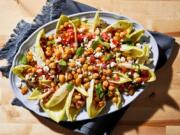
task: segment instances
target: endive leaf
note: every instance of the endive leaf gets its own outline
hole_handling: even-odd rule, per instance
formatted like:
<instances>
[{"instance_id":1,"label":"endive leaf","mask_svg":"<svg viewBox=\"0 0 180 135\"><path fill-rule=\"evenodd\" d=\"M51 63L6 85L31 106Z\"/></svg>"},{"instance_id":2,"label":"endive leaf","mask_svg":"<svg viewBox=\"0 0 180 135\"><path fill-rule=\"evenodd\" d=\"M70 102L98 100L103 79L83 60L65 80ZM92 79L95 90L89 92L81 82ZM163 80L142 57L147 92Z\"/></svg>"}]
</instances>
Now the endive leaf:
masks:
<instances>
[{"instance_id":1,"label":"endive leaf","mask_svg":"<svg viewBox=\"0 0 180 135\"><path fill-rule=\"evenodd\" d=\"M68 93L67 87L67 83L63 84L58 90L57 89L50 99L45 105L46 108L50 108L55 106L61 102L66 96L69 92Z\"/></svg>"},{"instance_id":2,"label":"endive leaf","mask_svg":"<svg viewBox=\"0 0 180 135\"><path fill-rule=\"evenodd\" d=\"M48 115L51 119L58 123L59 122L63 120L65 120L66 116L65 111L65 103L67 98L65 97L62 101L55 106L50 108L47 108L41 101L40 104L42 108Z\"/></svg>"},{"instance_id":3,"label":"endive leaf","mask_svg":"<svg viewBox=\"0 0 180 135\"><path fill-rule=\"evenodd\" d=\"M88 114L90 118L96 117L103 109L105 107L105 103L104 106L100 108L96 108L94 104L93 103L94 98L93 100L94 83L94 79L92 80L91 80L90 84L90 88L88 90L88 97L86 99L86 109Z\"/></svg>"},{"instance_id":4,"label":"endive leaf","mask_svg":"<svg viewBox=\"0 0 180 135\"><path fill-rule=\"evenodd\" d=\"M23 74L24 71L30 68L33 68L29 65L17 65L19 66L14 66L16 67L12 68L12 72L16 75L23 80L25 80L25 76Z\"/></svg>"},{"instance_id":5,"label":"endive leaf","mask_svg":"<svg viewBox=\"0 0 180 135\"><path fill-rule=\"evenodd\" d=\"M128 56L134 58L142 57L144 55L144 51L141 49L135 46L125 45L121 45L120 51L122 51L122 53L124 56Z\"/></svg>"},{"instance_id":6,"label":"endive leaf","mask_svg":"<svg viewBox=\"0 0 180 135\"><path fill-rule=\"evenodd\" d=\"M139 41L144 34L144 30L140 29L140 30L135 31L128 36L129 39L133 42L135 42Z\"/></svg>"}]
</instances>

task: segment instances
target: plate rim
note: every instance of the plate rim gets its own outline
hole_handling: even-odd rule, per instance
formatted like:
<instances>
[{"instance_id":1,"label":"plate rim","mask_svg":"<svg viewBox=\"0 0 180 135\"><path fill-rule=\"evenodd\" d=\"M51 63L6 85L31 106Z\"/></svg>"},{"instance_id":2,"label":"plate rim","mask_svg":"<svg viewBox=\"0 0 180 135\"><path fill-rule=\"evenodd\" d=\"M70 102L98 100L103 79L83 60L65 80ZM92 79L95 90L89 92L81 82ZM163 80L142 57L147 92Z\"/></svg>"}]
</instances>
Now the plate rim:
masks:
<instances>
[{"instance_id":1,"label":"plate rim","mask_svg":"<svg viewBox=\"0 0 180 135\"><path fill-rule=\"evenodd\" d=\"M23 44L22 42L16 54L13 59L12 65L10 70L9 77L11 88L16 98L21 101L25 108L32 112L33 112L38 115L42 117L45 117L50 119L47 115L43 115L38 112L34 109L28 106L28 102L26 105L23 101L25 101L16 95L18 95L15 87L13 82L13 78L14 74L12 73L12 69L16 64L17 58L20 54L22 50L22 47L26 44L27 44L30 39L39 31L43 28L49 25L58 21L58 19L55 19L43 25L37 29L32 33L31 34L26 40L24 40ZM111 16L116 16L113 18L122 18L122 17L129 20L131 22L137 24L149 34L147 35L150 35L152 39L155 44L152 44L156 46L157 50L157 58L152 69L153 70L155 70L155 66L156 67L158 62L159 56L158 46L156 41L150 32L143 27L140 23L135 20L124 15L112 12L106 11L99 11L101 17L101 14L105 14ZM145 85L147 86L139 93L138 94L133 100L124 106L114 111L107 113L102 114L97 116L94 118L87 118L79 120L76 120L72 122L76 122L91 120L98 119L106 116L107 115L112 114L124 108L134 101L138 97L139 97L144 90L148 88L146 87L149 85ZM84 12L76 13L71 15L67 15L71 18L78 16L80 16L88 14L94 14L98 11L86 11L88 12ZM59 121L62 122L70 122L72 121L63 120L65 121ZM23 94L22 96L24 96Z\"/></svg>"}]
</instances>

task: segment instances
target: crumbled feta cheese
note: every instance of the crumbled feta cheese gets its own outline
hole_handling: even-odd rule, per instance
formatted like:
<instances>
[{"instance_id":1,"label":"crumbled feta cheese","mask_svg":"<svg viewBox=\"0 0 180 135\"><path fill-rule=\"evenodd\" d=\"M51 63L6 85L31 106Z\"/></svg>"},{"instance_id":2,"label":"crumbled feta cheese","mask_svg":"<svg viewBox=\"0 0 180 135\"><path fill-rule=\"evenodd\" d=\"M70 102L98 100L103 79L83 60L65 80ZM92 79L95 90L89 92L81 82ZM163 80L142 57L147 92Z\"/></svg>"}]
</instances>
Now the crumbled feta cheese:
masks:
<instances>
[{"instance_id":1,"label":"crumbled feta cheese","mask_svg":"<svg viewBox=\"0 0 180 135\"><path fill-rule=\"evenodd\" d=\"M62 38L61 40L61 37L57 37L59 38L55 39L56 44L57 43L61 42Z\"/></svg>"},{"instance_id":2,"label":"crumbled feta cheese","mask_svg":"<svg viewBox=\"0 0 180 135\"><path fill-rule=\"evenodd\" d=\"M108 63L107 68L110 68L110 64L109 65Z\"/></svg>"},{"instance_id":3,"label":"crumbled feta cheese","mask_svg":"<svg viewBox=\"0 0 180 135\"><path fill-rule=\"evenodd\" d=\"M111 42L110 41L110 45L111 49L115 48L117 46Z\"/></svg>"},{"instance_id":4,"label":"crumbled feta cheese","mask_svg":"<svg viewBox=\"0 0 180 135\"><path fill-rule=\"evenodd\" d=\"M30 74L26 74L28 75L25 75L25 79L28 80L30 78Z\"/></svg>"},{"instance_id":5,"label":"crumbled feta cheese","mask_svg":"<svg viewBox=\"0 0 180 135\"><path fill-rule=\"evenodd\" d=\"M112 37L112 34L110 33L106 34L110 37Z\"/></svg>"},{"instance_id":6,"label":"crumbled feta cheese","mask_svg":"<svg viewBox=\"0 0 180 135\"><path fill-rule=\"evenodd\" d=\"M46 80L46 79L45 75L42 75L42 80Z\"/></svg>"},{"instance_id":7,"label":"crumbled feta cheese","mask_svg":"<svg viewBox=\"0 0 180 135\"><path fill-rule=\"evenodd\" d=\"M134 63L134 61L132 60L128 60L129 65L130 64Z\"/></svg>"},{"instance_id":8,"label":"crumbled feta cheese","mask_svg":"<svg viewBox=\"0 0 180 135\"><path fill-rule=\"evenodd\" d=\"M122 53L116 53L116 57L119 57L121 54Z\"/></svg>"},{"instance_id":9,"label":"crumbled feta cheese","mask_svg":"<svg viewBox=\"0 0 180 135\"><path fill-rule=\"evenodd\" d=\"M131 75L131 72L126 73L129 75Z\"/></svg>"},{"instance_id":10,"label":"crumbled feta cheese","mask_svg":"<svg viewBox=\"0 0 180 135\"><path fill-rule=\"evenodd\" d=\"M92 73L88 71L88 75L92 75Z\"/></svg>"},{"instance_id":11,"label":"crumbled feta cheese","mask_svg":"<svg viewBox=\"0 0 180 135\"><path fill-rule=\"evenodd\" d=\"M142 45L139 43L138 43L135 45L139 48L142 48Z\"/></svg>"},{"instance_id":12,"label":"crumbled feta cheese","mask_svg":"<svg viewBox=\"0 0 180 135\"><path fill-rule=\"evenodd\" d=\"M97 52L97 54L96 52L94 56L97 58L101 57L103 54L102 52Z\"/></svg>"},{"instance_id":13,"label":"crumbled feta cheese","mask_svg":"<svg viewBox=\"0 0 180 135\"><path fill-rule=\"evenodd\" d=\"M80 21L86 21L88 19L84 17L80 19L82 20Z\"/></svg>"},{"instance_id":14,"label":"crumbled feta cheese","mask_svg":"<svg viewBox=\"0 0 180 135\"><path fill-rule=\"evenodd\" d=\"M76 61L76 66L82 66L80 61Z\"/></svg>"},{"instance_id":15,"label":"crumbled feta cheese","mask_svg":"<svg viewBox=\"0 0 180 135\"><path fill-rule=\"evenodd\" d=\"M80 74L79 73L78 78L82 78L82 76L84 75Z\"/></svg>"},{"instance_id":16,"label":"crumbled feta cheese","mask_svg":"<svg viewBox=\"0 0 180 135\"><path fill-rule=\"evenodd\" d=\"M16 84L19 89L22 85L22 82L21 81Z\"/></svg>"},{"instance_id":17,"label":"crumbled feta cheese","mask_svg":"<svg viewBox=\"0 0 180 135\"><path fill-rule=\"evenodd\" d=\"M38 73L42 72L42 69L37 69L36 72Z\"/></svg>"},{"instance_id":18,"label":"crumbled feta cheese","mask_svg":"<svg viewBox=\"0 0 180 135\"><path fill-rule=\"evenodd\" d=\"M110 65L112 67L116 66L116 63L115 62L111 62Z\"/></svg>"},{"instance_id":19,"label":"crumbled feta cheese","mask_svg":"<svg viewBox=\"0 0 180 135\"><path fill-rule=\"evenodd\" d=\"M35 82L35 78L33 76L31 79L32 82Z\"/></svg>"},{"instance_id":20,"label":"crumbled feta cheese","mask_svg":"<svg viewBox=\"0 0 180 135\"><path fill-rule=\"evenodd\" d=\"M49 71L49 67L48 66L44 66L43 69L46 73L47 72Z\"/></svg>"},{"instance_id":21,"label":"crumbled feta cheese","mask_svg":"<svg viewBox=\"0 0 180 135\"><path fill-rule=\"evenodd\" d=\"M125 57L121 57L120 60L121 62L125 62Z\"/></svg>"},{"instance_id":22,"label":"crumbled feta cheese","mask_svg":"<svg viewBox=\"0 0 180 135\"><path fill-rule=\"evenodd\" d=\"M98 64L96 65L100 67L102 66L102 63L100 63Z\"/></svg>"},{"instance_id":23,"label":"crumbled feta cheese","mask_svg":"<svg viewBox=\"0 0 180 135\"><path fill-rule=\"evenodd\" d=\"M85 28L79 28L78 31L79 32L81 33L85 31Z\"/></svg>"},{"instance_id":24,"label":"crumbled feta cheese","mask_svg":"<svg viewBox=\"0 0 180 135\"><path fill-rule=\"evenodd\" d=\"M139 74L135 72L134 74L133 72L133 78L135 78L139 77Z\"/></svg>"}]
</instances>

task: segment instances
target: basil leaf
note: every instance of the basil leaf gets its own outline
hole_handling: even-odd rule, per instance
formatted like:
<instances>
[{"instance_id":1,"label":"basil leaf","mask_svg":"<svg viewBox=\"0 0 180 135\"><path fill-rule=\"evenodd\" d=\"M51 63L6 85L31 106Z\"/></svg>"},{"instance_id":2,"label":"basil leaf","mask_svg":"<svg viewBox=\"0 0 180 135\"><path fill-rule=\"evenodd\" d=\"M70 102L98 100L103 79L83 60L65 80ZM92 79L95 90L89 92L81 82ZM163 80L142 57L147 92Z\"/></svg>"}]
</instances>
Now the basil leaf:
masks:
<instances>
[{"instance_id":1,"label":"basil leaf","mask_svg":"<svg viewBox=\"0 0 180 135\"><path fill-rule=\"evenodd\" d=\"M21 64L26 65L28 62L27 58L23 53L20 57L19 62Z\"/></svg>"},{"instance_id":2,"label":"basil leaf","mask_svg":"<svg viewBox=\"0 0 180 135\"><path fill-rule=\"evenodd\" d=\"M79 47L76 52L77 57L78 56L81 56L83 54L84 50L84 48L83 47Z\"/></svg>"},{"instance_id":3,"label":"basil leaf","mask_svg":"<svg viewBox=\"0 0 180 135\"><path fill-rule=\"evenodd\" d=\"M66 60L65 62L62 58L59 62L59 65L62 66L67 66Z\"/></svg>"},{"instance_id":4,"label":"basil leaf","mask_svg":"<svg viewBox=\"0 0 180 135\"><path fill-rule=\"evenodd\" d=\"M74 85L72 83L68 83L70 84L67 84L66 88L69 92L70 91L73 89Z\"/></svg>"}]
</instances>

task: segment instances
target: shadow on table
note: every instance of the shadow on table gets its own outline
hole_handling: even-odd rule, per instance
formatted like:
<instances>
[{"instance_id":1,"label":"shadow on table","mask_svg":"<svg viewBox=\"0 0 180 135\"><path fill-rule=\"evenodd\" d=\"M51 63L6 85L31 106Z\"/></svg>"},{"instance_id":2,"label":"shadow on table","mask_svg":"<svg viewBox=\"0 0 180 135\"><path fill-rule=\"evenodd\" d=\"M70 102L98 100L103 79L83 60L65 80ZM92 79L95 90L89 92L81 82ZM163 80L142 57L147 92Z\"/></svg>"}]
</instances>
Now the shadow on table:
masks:
<instances>
[{"instance_id":1,"label":"shadow on table","mask_svg":"<svg viewBox=\"0 0 180 135\"><path fill-rule=\"evenodd\" d=\"M162 68L157 71L157 80L150 85L148 89L143 92L142 95L137 98L136 101L131 104L123 117L119 121L117 125L114 129L112 133L113 135L117 134L119 135L123 135L124 133L134 129L136 129L136 130L138 134L138 127L150 119L153 115L155 113L160 109L164 110L163 106L166 105L174 109L179 111L180 109L177 103L176 102L168 93L172 79L172 74L173 72L172 65L175 59L178 54L179 49L179 45L177 42L174 46L173 51L171 56L167 62ZM140 107L145 108L145 107L148 109L136 109L136 106L140 108Z\"/></svg>"},{"instance_id":2,"label":"shadow on table","mask_svg":"<svg viewBox=\"0 0 180 135\"><path fill-rule=\"evenodd\" d=\"M159 109L163 109L163 105L167 105L171 107L176 110L180 110L180 109L178 105L173 98L168 95L168 91L172 80L172 65L175 59L178 54L179 49L179 45L176 43L174 46L173 51L171 56L167 62L161 69L157 71L157 80L149 86L149 88L144 91L136 100L136 101L132 103L129 107L124 108L119 111L116 112L111 115L108 115L104 118L100 118L93 120L94 123L100 123L102 120L101 124L103 124L103 129L109 128L106 126L110 126L111 130L106 131L107 134L111 134L109 133L115 134L122 135L126 132L130 130L136 129L138 133L138 127L144 123L152 117L155 112ZM40 122L48 127L54 131L58 133L68 134L79 134L79 133L68 130L63 127L66 127L73 130L77 128L81 129L81 127L84 122L74 122L70 124L68 122L62 123L60 123L61 126L50 120L36 115L33 112L33 114ZM151 108L149 109L137 109L137 112L133 109L137 106L143 107L145 106ZM98 132L99 124L95 125L92 129ZM86 134L89 135L96 132L90 132ZM108 120L111 120L110 125L108 124ZM103 133L103 130L101 133L97 133L98 135ZM126 113L123 115L124 111ZM105 122L107 123L103 123L103 121Z\"/></svg>"}]
</instances>

